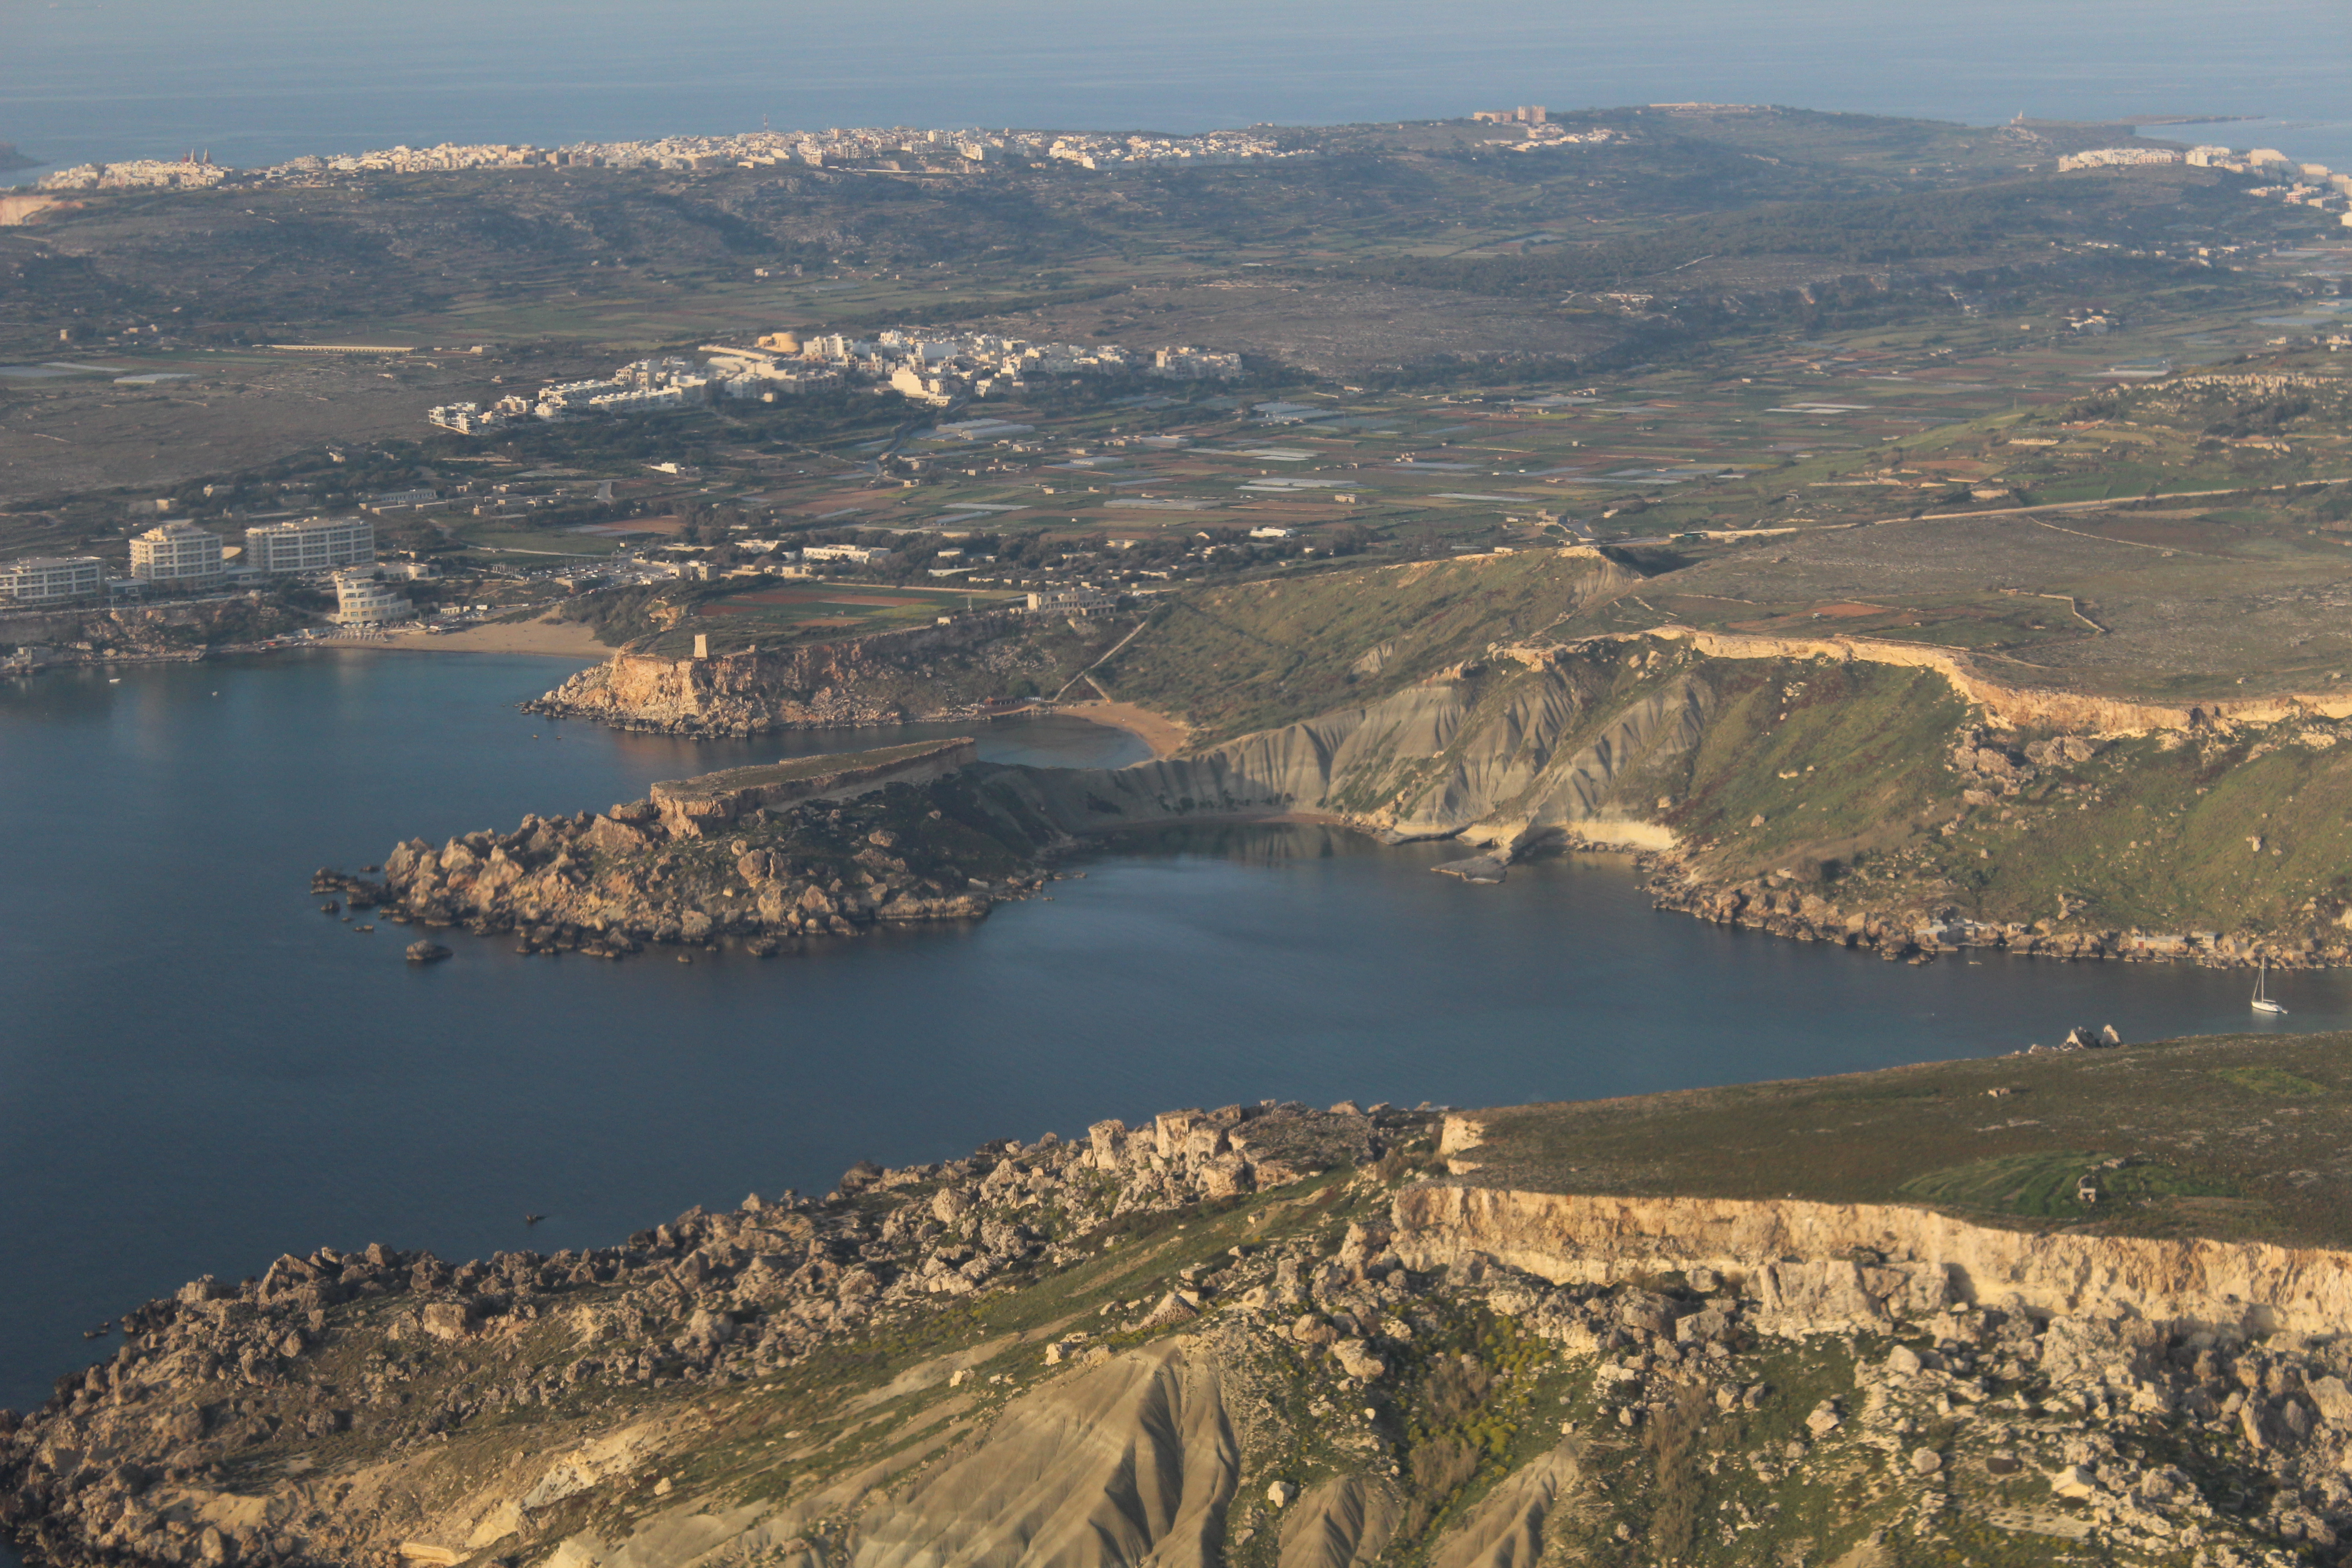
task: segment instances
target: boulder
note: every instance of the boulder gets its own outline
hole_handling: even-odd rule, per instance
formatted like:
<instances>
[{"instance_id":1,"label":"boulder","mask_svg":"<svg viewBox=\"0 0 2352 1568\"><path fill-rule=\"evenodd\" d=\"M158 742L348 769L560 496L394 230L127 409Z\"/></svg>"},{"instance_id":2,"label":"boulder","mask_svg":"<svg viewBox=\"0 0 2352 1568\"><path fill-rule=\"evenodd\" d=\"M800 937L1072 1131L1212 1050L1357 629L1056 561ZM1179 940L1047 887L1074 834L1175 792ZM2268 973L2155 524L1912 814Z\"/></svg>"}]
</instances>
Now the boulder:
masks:
<instances>
[{"instance_id":1,"label":"boulder","mask_svg":"<svg viewBox=\"0 0 2352 1568\"><path fill-rule=\"evenodd\" d=\"M2052 1477L2051 1491L2059 1498L2084 1501L2097 1494L2097 1483L2091 1471L2080 1465L2072 1465L2062 1469Z\"/></svg>"},{"instance_id":2,"label":"boulder","mask_svg":"<svg viewBox=\"0 0 2352 1568\"><path fill-rule=\"evenodd\" d=\"M478 1326L480 1321L479 1308L474 1302L436 1301L424 1306L419 1317L420 1325L425 1332L435 1338L448 1341L462 1340Z\"/></svg>"},{"instance_id":3,"label":"boulder","mask_svg":"<svg viewBox=\"0 0 2352 1568\"><path fill-rule=\"evenodd\" d=\"M2352 1424L2352 1391L2341 1377L2327 1374L2309 1382L2306 1390L2321 1416L2330 1424L2340 1425Z\"/></svg>"},{"instance_id":4,"label":"boulder","mask_svg":"<svg viewBox=\"0 0 2352 1568\"><path fill-rule=\"evenodd\" d=\"M1307 1312L1300 1316L1291 1326L1290 1336L1297 1342L1307 1345L1332 1344L1339 1337L1336 1328L1314 1312Z\"/></svg>"},{"instance_id":5,"label":"boulder","mask_svg":"<svg viewBox=\"0 0 2352 1568\"><path fill-rule=\"evenodd\" d=\"M427 940L421 940L408 945L405 951L405 961L413 964L426 964L446 961L454 955L451 949Z\"/></svg>"},{"instance_id":6,"label":"boulder","mask_svg":"<svg viewBox=\"0 0 2352 1568\"><path fill-rule=\"evenodd\" d=\"M1150 1330L1173 1326L1188 1321L1199 1316L1198 1309L1172 1291L1165 1295L1158 1305L1135 1326L1139 1330Z\"/></svg>"}]
</instances>

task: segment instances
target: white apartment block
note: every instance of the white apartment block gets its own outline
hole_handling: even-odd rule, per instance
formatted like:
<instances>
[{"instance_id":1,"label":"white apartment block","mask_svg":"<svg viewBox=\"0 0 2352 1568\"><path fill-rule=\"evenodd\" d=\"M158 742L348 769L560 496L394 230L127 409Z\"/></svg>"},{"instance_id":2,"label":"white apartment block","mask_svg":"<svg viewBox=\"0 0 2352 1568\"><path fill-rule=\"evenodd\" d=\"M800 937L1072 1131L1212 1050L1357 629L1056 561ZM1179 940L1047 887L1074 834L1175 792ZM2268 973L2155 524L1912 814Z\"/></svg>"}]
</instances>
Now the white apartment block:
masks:
<instances>
[{"instance_id":1,"label":"white apartment block","mask_svg":"<svg viewBox=\"0 0 2352 1568\"><path fill-rule=\"evenodd\" d=\"M252 527L245 531L245 563L250 571L269 574L286 574L369 563L374 556L373 523L364 520L312 519Z\"/></svg>"},{"instance_id":2,"label":"white apartment block","mask_svg":"<svg viewBox=\"0 0 2352 1568\"><path fill-rule=\"evenodd\" d=\"M0 596L23 604L52 603L100 595L105 590L105 564L98 556L64 558L37 557L0 563Z\"/></svg>"},{"instance_id":3,"label":"white apartment block","mask_svg":"<svg viewBox=\"0 0 2352 1568\"><path fill-rule=\"evenodd\" d=\"M225 570L221 538L181 519L132 537L130 542L131 577L143 581L163 584L200 585L218 583Z\"/></svg>"},{"instance_id":4,"label":"white apartment block","mask_svg":"<svg viewBox=\"0 0 2352 1568\"><path fill-rule=\"evenodd\" d=\"M1099 590L1089 586L1073 586L1030 593L1027 596L1028 613L1088 617L1109 614L1116 606L1116 599Z\"/></svg>"}]
</instances>

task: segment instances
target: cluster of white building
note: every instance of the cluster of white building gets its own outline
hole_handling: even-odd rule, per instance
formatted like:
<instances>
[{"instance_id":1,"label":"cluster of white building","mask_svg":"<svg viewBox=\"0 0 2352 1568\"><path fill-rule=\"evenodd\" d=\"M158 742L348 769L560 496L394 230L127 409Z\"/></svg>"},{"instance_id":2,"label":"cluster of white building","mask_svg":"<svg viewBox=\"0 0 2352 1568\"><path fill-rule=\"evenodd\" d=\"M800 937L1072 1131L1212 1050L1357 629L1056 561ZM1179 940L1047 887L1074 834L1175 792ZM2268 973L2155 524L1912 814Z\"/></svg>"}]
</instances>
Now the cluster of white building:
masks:
<instances>
[{"instance_id":1,"label":"cluster of white building","mask_svg":"<svg viewBox=\"0 0 2352 1568\"><path fill-rule=\"evenodd\" d=\"M1256 160L1308 158L1319 155L1312 149L1283 149L1269 139L1241 132L1215 132L1187 138L1079 134L1053 137L1045 144L1044 156L1092 170L1143 165L1193 167L1229 165Z\"/></svg>"},{"instance_id":2,"label":"cluster of white building","mask_svg":"<svg viewBox=\"0 0 2352 1568\"><path fill-rule=\"evenodd\" d=\"M1146 164L1211 166L1260 159L1312 156L1310 152L1283 149L1266 136L1243 132L1214 132L1193 137L1076 134L1003 130L864 127L685 137L543 147L527 143L446 143L419 148L402 145L347 154L310 154L257 170L239 171L212 163L208 153L173 162L141 160L57 171L37 182L40 190L211 186L228 181L316 181L341 174L404 174L527 167L611 167L693 172L785 166L898 168L910 154L926 168L971 168L1009 158L1067 163L1087 170Z\"/></svg>"},{"instance_id":3,"label":"cluster of white building","mask_svg":"<svg viewBox=\"0 0 2352 1568\"><path fill-rule=\"evenodd\" d=\"M474 401L447 404L427 411L429 423L463 435L484 435L524 420L655 412L747 398L769 401L852 382L879 384L916 402L942 405L960 396L985 397L1025 389L1030 376L1138 373L1181 380L1230 378L1243 374L1241 355L1182 346L1135 352L1114 345L1038 343L980 333L929 333L888 328L872 339L782 332L761 336L753 346L705 344L706 363L671 355L634 362L607 378L550 384L534 395L511 395L486 406Z\"/></svg>"},{"instance_id":4,"label":"cluster of white building","mask_svg":"<svg viewBox=\"0 0 2352 1568\"><path fill-rule=\"evenodd\" d=\"M133 160L113 163L90 163L56 171L37 180L36 189L46 191L148 188L208 188L224 183L238 172L213 163L209 155L192 152L180 160Z\"/></svg>"},{"instance_id":5,"label":"cluster of white building","mask_svg":"<svg viewBox=\"0 0 2352 1568\"><path fill-rule=\"evenodd\" d=\"M1591 127L1578 132L1550 121L1543 105L1526 105L1508 110L1474 111L1473 121L1518 126L1523 133L1520 139L1489 139L1485 145L1501 146L1512 151L1524 152L1573 145L1596 145L1626 139L1622 132L1607 127Z\"/></svg>"},{"instance_id":6,"label":"cluster of white building","mask_svg":"<svg viewBox=\"0 0 2352 1568\"><path fill-rule=\"evenodd\" d=\"M430 424L462 434L480 435L529 419L553 421L573 416L658 412L709 404L721 398L754 398L769 401L838 384L842 375L823 366L779 363L774 356L729 350L719 353L708 365L674 355L627 363L605 378L549 384L534 395L510 395L487 406L472 401L436 406L427 415Z\"/></svg>"},{"instance_id":7,"label":"cluster of white building","mask_svg":"<svg viewBox=\"0 0 2352 1568\"><path fill-rule=\"evenodd\" d=\"M2057 166L2063 172L2086 168L2176 164L2184 162L2184 155L2179 150L2147 146L2128 146L2089 150L2062 156Z\"/></svg>"},{"instance_id":8,"label":"cluster of white building","mask_svg":"<svg viewBox=\"0 0 2352 1568\"><path fill-rule=\"evenodd\" d=\"M2063 171L2105 167L2183 164L2272 178L2275 183L2252 188L2249 195L2332 210L2352 205L2352 174L2336 173L2325 164L2294 161L2274 148L2255 148L2242 153L2223 146L2201 145L2187 150L2142 146L2094 149L2062 156L2058 167ZM2343 222L2352 227L2352 211L2347 211Z\"/></svg>"},{"instance_id":9,"label":"cluster of white building","mask_svg":"<svg viewBox=\"0 0 2352 1568\"><path fill-rule=\"evenodd\" d=\"M312 519L263 523L244 530L242 550L229 546L222 535L185 520L168 521L131 539L128 577L116 577L100 556L42 557L0 563L0 598L22 605L58 605L106 595L120 583L192 592L230 586L255 577L330 572L338 593L338 621L352 626L405 618L408 603L376 581L373 525L365 519Z\"/></svg>"},{"instance_id":10,"label":"cluster of white building","mask_svg":"<svg viewBox=\"0 0 2352 1568\"><path fill-rule=\"evenodd\" d=\"M1574 132L1563 125L1546 121L1525 125L1523 137L1520 141L1490 140L1486 145L1501 145L1513 152L1528 152L1570 146L1597 145L1625 140L1624 133L1611 128L1596 126Z\"/></svg>"},{"instance_id":11,"label":"cluster of white building","mask_svg":"<svg viewBox=\"0 0 2352 1568\"><path fill-rule=\"evenodd\" d=\"M804 342L787 332L762 338L757 350L726 350L731 363L750 364L754 355L767 355L782 368L793 363L822 365L845 377L880 383L911 400L941 405L962 395L980 397L1025 390L1030 377L1139 373L1173 379L1214 379L1239 375L1244 368L1239 355L1180 346L1139 352L1110 344L1040 343L983 333L935 333L887 328L870 341L836 334L812 336Z\"/></svg>"}]
</instances>

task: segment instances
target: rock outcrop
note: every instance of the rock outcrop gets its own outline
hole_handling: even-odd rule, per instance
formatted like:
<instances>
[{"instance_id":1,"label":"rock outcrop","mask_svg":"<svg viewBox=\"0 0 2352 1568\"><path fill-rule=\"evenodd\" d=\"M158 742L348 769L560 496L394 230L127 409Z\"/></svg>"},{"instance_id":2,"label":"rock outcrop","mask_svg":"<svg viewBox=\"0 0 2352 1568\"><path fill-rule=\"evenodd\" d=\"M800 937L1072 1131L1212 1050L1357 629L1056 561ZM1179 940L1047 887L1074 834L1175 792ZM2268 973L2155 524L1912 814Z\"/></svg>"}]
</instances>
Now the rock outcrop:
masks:
<instances>
[{"instance_id":1,"label":"rock outcrop","mask_svg":"<svg viewBox=\"0 0 2352 1568\"><path fill-rule=\"evenodd\" d=\"M2281 1332L2328 1336L2352 1326L2352 1253L2201 1239L2167 1240L1999 1229L1910 1206L1543 1194L1479 1186L1474 1179L1459 1184L1427 1184L1405 1189L1396 1199L1396 1249L1411 1268L1436 1270L1480 1257L1558 1283L1606 1284L1660 1273L1707 1270L1742 1286L1761 1303L1761 1322L1777 1334L1885 1331L1896 1321L1966 1303L2048 1317L2097 1311L2229 1331L2244 1338Z\"/></svg>"},{"instance_id":2,"label":"rock outcrop","mask_svg":"<svg viewBox=\"0 0 2352 1568\"><path fill-rule=\"evenodd\" d=\"M1040 682L1067 674L1055 656L1034 646L1021 617L986 614L957 616L945 623L838 640L793 643L781 647L687 659L627 652L576 675L525 708L544 716L589 720L625 730L689 735L744 737L783 730L969 720L986 716L992 699L1023 676Z\"/></svg>"},{"instance_id":3,"label":"rock outcrop","mask_svg":"<svg viewBox=\"0 0 2352 1568\"><path fill-rule=\"evenodd\" d=\"M436 847L419 838L394 847L375 877L320 869L311 889L341 894L353 909L379 908L383 921L515 934L522 952L579 952L614 959L652 943L703 947L731 939L767 957L792 940L856 935L877 924L978 920L998 900L1037 891L1048 876L1035 858L1056 837L1048 825L1019 817L959 773L905 783L954 763L970 742L904 748L866 765L856 755L827 772L822 760L788 772L806 774L781 785L755 780L740 788L666 785L656 798L566 817L526 816L513 833L467 833ZM751 804L756 797L803 794L812 784L833 794L782 807Z\"/></svg>"},{"instance_id":4,"label":"rock outcrop","mask_svg":"<svg viewBox=\"0 0 2352 1568\"><path fill-rule=\"evenodd\" d=\"M1476 1122L1423 1112L1262 1104L1097 1124L1082 1141L1002 1142L937 1165L852 1167L833 1193L689 1212L616 1246L450 1264L383 1246L286 1256L239 1286L205 1279L124 1315L122 1347L27 1417L0 1412L0 1523L40 1568L88 1565L677 1568L744 1561L793 1567L1364 1568L1382 1563L1509 1568L1553 1559L1738 1567L1759 1561L1864 1561L1874 1542L2089 1543L2121 1563L2336 1562L2352 1530L2352 1367L2341 1258L2194 1243L1968 1234L1922 1212L1883 1206L1577 1198L1430 1178L1432 1165L1476 1152Z\"/></svg>"},{"instance_id":5,"label":"rock outcrop","mask_svg":"<svg viewBox=\"0 0 2352 1568\"><path fill-rule=\"evenodd\" d=\"M2154 703L2003 682L1987 676L1968 655L1939 647L1862 637L1798 638L1713 632L1669 624L1634 636L1679 638L1713 657L1733 659L1853 661L1933 671L1948 679L1968 700L2001 725L2079 731L2108 736L2269 724L2309 716L2336 719L2352 717L2352 698L2340 692L2307 693L2249 700L2213 700L2194 703Z\"/></svg>"}]
</instances>

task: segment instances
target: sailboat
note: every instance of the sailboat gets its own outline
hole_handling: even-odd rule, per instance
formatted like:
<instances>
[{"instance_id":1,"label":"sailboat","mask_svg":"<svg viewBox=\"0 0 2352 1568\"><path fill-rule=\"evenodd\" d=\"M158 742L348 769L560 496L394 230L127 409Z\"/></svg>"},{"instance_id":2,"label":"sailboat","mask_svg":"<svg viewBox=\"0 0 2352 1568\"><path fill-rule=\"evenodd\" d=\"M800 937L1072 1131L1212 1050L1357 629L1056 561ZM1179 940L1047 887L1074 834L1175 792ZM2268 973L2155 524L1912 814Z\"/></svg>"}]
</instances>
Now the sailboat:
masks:
<instances>
[{"instance_id":1,"label":"sailboat","mask_svg":"<svg viewBox=\"0 0 2352 1568\"><path fill-rule=\"evenodd\" d=\"M2265 986L2267 962L2263 960L2258 970L2257 983L2250 1005L2255 1011L2268 1014L2284 1015L2289 1011L2280 1003L2268 997L2265 993Z\"/></svg>"}]
</instances>

